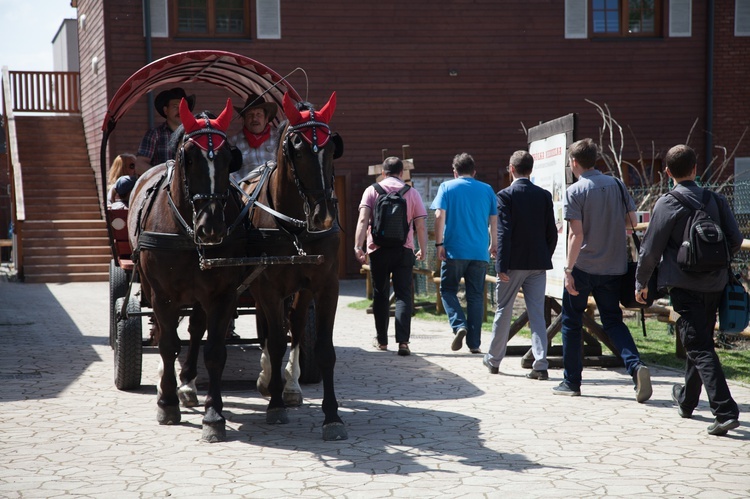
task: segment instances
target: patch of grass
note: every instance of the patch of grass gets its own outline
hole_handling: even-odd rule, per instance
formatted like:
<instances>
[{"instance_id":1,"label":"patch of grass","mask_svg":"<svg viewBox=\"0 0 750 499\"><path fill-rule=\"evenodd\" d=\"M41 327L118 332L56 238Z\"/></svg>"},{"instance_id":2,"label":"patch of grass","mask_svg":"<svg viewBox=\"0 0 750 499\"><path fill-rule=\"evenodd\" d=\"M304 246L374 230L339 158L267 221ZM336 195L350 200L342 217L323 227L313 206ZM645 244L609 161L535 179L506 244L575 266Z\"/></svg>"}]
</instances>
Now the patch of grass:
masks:
<instances>
[{"instance_id":1,"label":"patch of grass","mask_svg":"<svg viewBox=\"0 0 750 499\"><path fill-rule=\"evenodd\" d=\"M683 370L685 366L685 360L676 357L676 342L674 334L669 324L652 319L646 319L646 327L647 337L643 336L640 320L636 317L625 321L631 332L644 362L650 365L656 365ZM739 336L723 336L717 334L717 353L721 361L727 379L750 384L750 339ZM415 296L415 302L420 305L415 315L416 319L448 323L445 314L437 314L435 304L435 295ZM483 323L482 330L487 332L491 331L494 309L488 309L487 320ZM354 309L365 310L371 305L371 300L361 300L348 305ZM530 338L530 330L525 326L516 335L521 337ZM559 333L553 340L553 344L561 344L562 340Z\"/></svg>"}]
</instances>

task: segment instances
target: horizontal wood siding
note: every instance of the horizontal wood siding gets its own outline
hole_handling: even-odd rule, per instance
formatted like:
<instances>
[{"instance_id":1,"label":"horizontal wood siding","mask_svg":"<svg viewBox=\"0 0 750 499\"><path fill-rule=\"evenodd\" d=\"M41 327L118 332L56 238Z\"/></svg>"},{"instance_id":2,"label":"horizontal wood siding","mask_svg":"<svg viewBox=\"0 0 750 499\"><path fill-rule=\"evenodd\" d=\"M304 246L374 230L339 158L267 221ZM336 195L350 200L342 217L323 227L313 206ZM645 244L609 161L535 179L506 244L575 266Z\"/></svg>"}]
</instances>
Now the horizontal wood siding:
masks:
<instances>
[{"instance_id":1,"label":"horizontal wood siding","mask_svg":"<svg viewBox=\"0 0 750 499\"><path fill-rule=\"evenodd\" d=\"M717 0L715 4L715 14L716 26L714 46L716 51L714 63L714 121L713 125L714 139L714 154L723 159L723 151L716 148L720 146L727 148L729 154L739 144L736 154L739 157L750 157L750 37L735 37L734 32L734 14L735 4L734 0ZM733 174L733 162L729 169Z\"/></svg>"},{"instance_id":2,"label":"horizontal wood siding","mask_svg":"<svg viewBox=\"0 0 750 499\"><path fill-rule=\"evenodd\" d=\"M598 137L602 121L588 99L608 107L625 130L625 158L637 159L636 140L650 158L652 140L658 156L677 143L685 142L695 121L699 120L690 142L702 156L704 148L706 75L705 26L706 0L693 0L693 36L685 38L570 40L564 38L564 1L528 0L521 2L476 1L430 2L423 0L404 2L369 2L284 0L281 4L281 39L236 41L153 39L153 59L184 50L219 49L245 54L285 75L302 66L310 81L298 72L289 77L293 87L315 104L324 103L335 89L339 100L332 124L345 140L345 156L336 162L337 174L346 175L350 188L346 236L352 243L359 196L373 178L367 176L367 166L381 161L381 149L400 155L402 145L410 144L418 173L449 173L452 156L463 151L473 154L479 167L479 177L500 189L501 169L512 152L527 145L524 129L572 112L578 114L578 137ZM140 0L126 0L115 4L106 1L109 93L110 97L126 77L146 63ZM145 99L120 123L110 142L111 154L135 150L148 125ZM222 109L227 93L206 85L184 85L189 93L197 93L197 109ZM717 133L742 117L720 118L716 116ZM730 0L719 0L717 10L729 9ZM747 54L746 39L732 41ZM98 109L96 128L100 127L104 109ZM350 273L358 267L352 259L346 263ZM728 102L716 100L717 107L732 108ZM239 120L234 121L232 132L240 128ZM251 28L255 33L253 1ZM81 65L86 68L88 58L82 56ZM231 96L236 104L245 96Z\"/></svg>"}]
</instances>

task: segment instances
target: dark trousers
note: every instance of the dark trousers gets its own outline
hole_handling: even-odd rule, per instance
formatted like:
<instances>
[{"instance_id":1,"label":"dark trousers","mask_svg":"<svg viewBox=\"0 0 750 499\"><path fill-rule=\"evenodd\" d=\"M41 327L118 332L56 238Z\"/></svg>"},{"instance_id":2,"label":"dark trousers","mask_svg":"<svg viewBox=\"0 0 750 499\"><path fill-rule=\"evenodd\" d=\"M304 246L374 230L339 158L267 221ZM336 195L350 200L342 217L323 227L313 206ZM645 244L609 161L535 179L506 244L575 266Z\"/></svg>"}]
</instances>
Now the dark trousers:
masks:
<instances>
[{"instance_id":1,"label":"dark trousers","mask_svg":"<svg viewBox=\"0 0 750 499\"><path fill-rule=\"evenodd\" d=\"M678 400L681 407L687 410L693 410L698 404L702 385L705 387L711 411L719 422L737 418L739 414L738 406L731 396L721 364L715 349L713 336L718 306L721 298L721 292L703 293L680 288L672 288L670 295L673 308L680 316L676 323L679 335L687 354L685 374L685 386Z\"/></svg>"},{"instance_id":2,"label":"dark trousers","mask_svg":"<svg viewBox=\"0 0 750 499\"><path fill-rule=\"evenodd\" d=\"M412 312L412 277L415 258L413 251L409 248L402 247L390 248L380 248L369 255L370 261L370 269L373 287L373 309L378 343L384 345L388 343L388 332L390 313L390 281L392 280L396 301L395 314L395 338L397 343L408 343L410 338L410 328Z\"/></svg>"}]
</instances>

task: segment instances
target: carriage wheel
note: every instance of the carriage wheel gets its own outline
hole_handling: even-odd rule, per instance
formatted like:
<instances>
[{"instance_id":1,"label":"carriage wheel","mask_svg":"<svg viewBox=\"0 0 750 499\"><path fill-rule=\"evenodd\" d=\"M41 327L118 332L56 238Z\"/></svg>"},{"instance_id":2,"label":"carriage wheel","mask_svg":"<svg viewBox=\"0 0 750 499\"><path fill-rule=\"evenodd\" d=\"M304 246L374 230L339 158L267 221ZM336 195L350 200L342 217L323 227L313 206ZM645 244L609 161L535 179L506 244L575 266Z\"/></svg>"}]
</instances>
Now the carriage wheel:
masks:
<instances>
[{"instance_id":1,"label":"carriage wheel","mask_svg":"<svg viewBox=\"0 0 750 499\"><path fill-rule=\"evenodd\" d=\"M140 302L133 298L129 298L127 308L128 318L118 318L116 338L114 345L114 376L115 386L121 390L137 389L141 385L142 362L142 329L141 318L139 314L141 310ZM119 311L126 298L119 298L116 303L116 307Z\"/></svg>"},{"instance_id":2,"label":"carriage wheel","mask_svg":"<svg viewBox=\"0 0 750 499\"><path fill-rule=\"evenodd\" d=\"M118 298L125 297L128 287L128 279L127 272L116 264L114 259L111 259L109 269L109 290L110 316L109 339L109 345L113 348L115 343L117 328L117 323L116 316L119 311L115 304Z\"/></svg>"},{"instance_id":3,"label":"carriage wheel","mask_svg":"<svg viewBox=\"0 0 750 499\"><path fill-rule=\"evenodd\" d=\"M314 350L317 337L315 304L311 300L308 310L308 318L303 338L302 339L300 349L300 374L299 383L304 384L310 384L319 383L322 379L322 375L318 366Z\"/></svg>"}]
</instances>

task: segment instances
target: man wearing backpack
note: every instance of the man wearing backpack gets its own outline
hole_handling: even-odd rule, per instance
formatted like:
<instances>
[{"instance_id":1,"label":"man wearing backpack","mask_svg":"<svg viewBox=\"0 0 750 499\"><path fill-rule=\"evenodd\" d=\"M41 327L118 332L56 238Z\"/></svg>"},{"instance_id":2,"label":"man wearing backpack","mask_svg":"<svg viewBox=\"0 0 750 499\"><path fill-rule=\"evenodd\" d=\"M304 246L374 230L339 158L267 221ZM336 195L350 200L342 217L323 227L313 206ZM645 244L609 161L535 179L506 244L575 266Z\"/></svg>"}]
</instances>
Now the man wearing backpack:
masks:
<instances>
[{"instance_id":1,"label":"man wearing backpack","mask_svg":"<svg viewBox=\"0 0 750 499\"><path fill-rule=\"evenodd\" d=\"M722 292L728 281L729 260L714 270L686 271L687 265L680 256L681 248L686 248L685 231L695 209L704 210L713 221L718 223L732 255L739 251L743 237L725 197L703 189L694 182L696 174L696 153L687 145L677 145L669 150L665 159L667 174L677 183L673 191L677 196L668 193L660 197L656 203L641 248L636 277L636 300L642 303L653 290L647 288L648 280L658 264L658 287L668 289L674 311L680 315L676 325L687 355L684 386L678 383L672 387L672 396L681 418L690 418L699 401L701 386L705 386L710 408L716 420L706 429L710 435L722 435L739 426L739 408L730 393L722 367L714 346L713 333ZM692 206L687 207L682 199ZM706 191L710 196L704 198Z\"/></svg>"},{"instance_id":2,"label":"man wearing backpack","mask_svg":"<svg viewBox=\"0 0 750 499\"><path fill-rule=\"evenodd\" d=\"M414 244L414 230L415 228L420 249L416 253L416 259L423 261L426 256L427 232L425 220L427 213L418 191L409 187L403 180L403 163L398 157L389 157L383 162L382 169L385 178L380 183L369 186L363 194L359 209L359 215L355 235L355 256L361 264L365 264L369 253L371 275L373 286L373 312L377 336L374 341L374 347L381 351L387 350L390 312L390 281L392 280L396 299L395 316L395 337L398 344L398 354L402 356L410 355L409 343L412 312L412 273L415 261ZM378 193L377 188L382 189L383 193Z\"/></svg>"}]
</instances>

